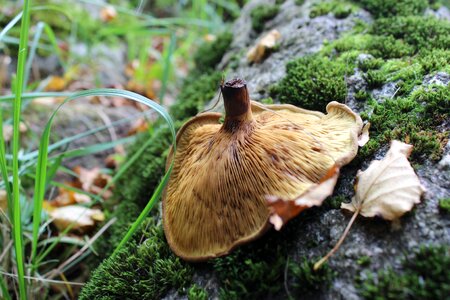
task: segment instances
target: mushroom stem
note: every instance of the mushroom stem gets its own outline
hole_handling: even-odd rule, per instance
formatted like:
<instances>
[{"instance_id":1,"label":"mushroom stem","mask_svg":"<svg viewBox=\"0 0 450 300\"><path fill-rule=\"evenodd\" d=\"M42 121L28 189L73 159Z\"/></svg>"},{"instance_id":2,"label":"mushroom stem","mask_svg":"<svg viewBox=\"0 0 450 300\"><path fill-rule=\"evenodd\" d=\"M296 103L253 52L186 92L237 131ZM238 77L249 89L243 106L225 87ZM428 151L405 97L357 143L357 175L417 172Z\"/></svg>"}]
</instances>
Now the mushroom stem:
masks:
<instances>
[{"instance_id":1,"label":"mushroom stem","mask_svg":"<svg viewBox=\"0 0 450 300\"><path fill-rule=\"evenodd\" d=\"M237 78L226 82L221 87L221 91L223 96L225 109L225 118L223 126L225 130L234 132L238 128L244 123L253 121L249 94L247 88L246 82L241 79Z\"/></svg>"}]
</instances>

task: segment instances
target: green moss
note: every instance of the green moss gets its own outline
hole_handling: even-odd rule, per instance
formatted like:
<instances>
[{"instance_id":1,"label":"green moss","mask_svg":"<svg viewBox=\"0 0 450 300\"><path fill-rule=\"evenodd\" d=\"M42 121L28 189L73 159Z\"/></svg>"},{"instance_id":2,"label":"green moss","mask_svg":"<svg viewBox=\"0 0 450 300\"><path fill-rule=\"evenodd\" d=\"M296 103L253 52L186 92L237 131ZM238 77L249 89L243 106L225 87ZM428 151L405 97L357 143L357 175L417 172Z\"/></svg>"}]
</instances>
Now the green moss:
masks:
<instances>
[{"instance_id":1,"label":"green moss","mask_svg":"<svg viewBox=\"0 0 450 300\"><path fill-rule=\"evenodd\" d=\"M340 209L341 205L341 203L346 202L347 202L347 198L346 197L342 195L337 195L339 196L335 196L327 198L324 203L324 207L334 209Z\"/></svg>"},{"instance_id":2,"label":"green moss","mask_svg":"<svg viewBox=\"0 0 450 300\"><path fill-rule=\"evenodd\" d=\"M413 257L403 259L402 264L403 272L399 273L390 268L384 271L380 271L377 275L368 273L366 279L357 281L357 286L362 297L366 299L447 299L450 294L450 255L448 246L431 246L427 247L422 247L414 253Z\"/></svg>"},{"instance_id":3,"label":"green moss","mask_svg":"<svg viewBox=\"0 0 450 300\"><path fill-rule=\"evenodd\" d=\"M221 60L223 56L229 48L232 41L232 34L229 32L223 32L217 36L216 40L209 42L205 42L198 48L194 57L195 67L196 65L195 73L196 75L201 74L212 71L215 67Z\"/></svg>"},{"instance_id":4,"label":"green moss","mask_svg":"<svg viewBox=\"0 0 450 300\"><path fill-rule=\"evenodd\" d=\"M222 76L220 72L214 72L197 76L191 75L185 81L184 87L178 97L178 101L170 108L170 113L174 119L181 120L194 115L202 110L207 101L211 100L217 92Z\"/></svg>"},{"instance_id":5,"label":"green moss","mask_svg":"<svg viewBox=\"0 0 450 300\"><path fill-rule=\"evenodd\" d=\"M369 70L373 70L378 69L382 66L384 62L382 59L378 58L369 58L364 60L363 60L358 63L358 67L361 71L366 72Z\"/></svg>"},{"instance_id":6,"label":"green moss","mask_svg":"<svg viewBox=\"0 0 450 300\"><path fill-rule=\"evenodd\" d=\"M357 261L357 264L361 266L369 266L371 263L371 258L368 256L364 256L360 257Z\"/></svg>"},{"instance_id":7,"label":"green moss","mask_svg":"<svg viewBox=\"0 0 450 300\"><path fill-rule=\"evenodd\" d=\"M376 18L395 16L399 16L418 15L423 13L428 6L428 0L353 0L361 5L367 10Z\"/></svg>"},{"instance_id":8,"label":"green moss","mask_svg":"<svg viewBox=\"0 0 450 300\"><path fill-rule=\"evenodd\" d=\"M264 28L265 23L270 20L272 19L278 14L279 10L279 6L277 5L261 5L256 7L255 7L250 14L252 22L252 28L257 32L261 32Z\"/></svg>"},{"instance_id":9,"label":"green moss","mask_svg":"<svg viewBox=\"0 0 450 300\"><path fill-rule=\"evenodd\" d=\"M229 255L225 257L214 260L214 268L220 283L220 299L240 299L251 298L256 299L274 295L282 289L283 277L283 272L286 262L286 252L282 248L280 239L274 243L268 240L274 240L265 238L250 245L244 246L234 251Z\"/></svg>"},{"instance_id":10,"label":"green moss","mask_svg":"<svg viewBox=\"0 0 450 300\"><path fill-rule=\"evenodd\" d=\"M309 13L310 18L314 18L319 16L326 15L331 12L336 18L341 19L345 18L351 14L355 9L351 4L340 1L322 1L324 2L315 3L311 8L310 15Z\"/></svg>"},{"instance_id":11,"label":"green moss","mask_svg":"<svg viewBox=\"0 0 450 300\"><path fill-rule=\"evenodd\" d=\"M386 80L385 73L381 72L383 71L374 70L370 70L363 76L369 88L372 89L378 88L382 86L385 82Z\"/></svg>"},{"instance_id":12,"label":"green moss","mask_svg":"<svg viewBox=\"0 0 450 300\"><path fill-rule=\"evenodd\" d=\"M376 20L373 25L371 32L378 35L390 36L403 41L413 47L416 52L425 49L450 49L450 22L431 17L413 16L409 16L407 17L385 18Z\"/></svg>"},{"instance_id":13,"label":"green moss","mask_svg":"<svg viewBox=\"0 0 450 300\"><path fill-rule=\"evenodd\" d=\"M305 2L305 0L295 0L295 4L299 6L303 5Z\"/></svg>"},{"instance_id":14,"label":"green moss","mask_svg":"<svg viewBox=\"0 0 450 300\"><path fill-rule=\"evenodd\" d=\"M207 291L196 284L193 284L189 289L187 293L188 299L189 300L206 300L208 299L208 295Z\"/></svg>"},{"instance_id":15,"label":"green moss","mask_svg":"<svg viewBox=\"0 0 450 300\"><path fill-rule=\"evenodd\" d=\"M157 299L162 297L170 288L175 288L181 291L188 286L191 280L193 271L191 267L174 255L166 243L162 227L160 224L156 224L152 219L148 219L143 225L141 231L135 234L133 240L128 243L116 256L106 259L93 273L90 280L84 287L79 299Z\"/></svg>"},{"instance_id":16,"label":"green moss","mask_svg":"<svg viewBox=\"0 0 450 300\"><path fill-rule=\"evenodd\" d=\"M446 213L450 213L450 198L444 198L439 200L439 206L440 210Z\"/></svg>"},{"instance_id":17,"label":"green moss","mask_svg":"<svg viewBox=\"0 0 450 300\"><path fill-rule=\"evenodd\" d=\"M293 104L308 109L320 110L324 111L326 104L331 101L335 101L344 102L346 95L346 86L344 78L347 69L350 73L349 66L344 63L333 61L325 57L319 56L308 56L289 62L286 66L287 72L286 77L281 80L278 85L274 86L271 90L272 96L277 97L280 102Z\"/></svg>"},{"instance_id":18,"label":"green moss","mask_svg":"<svg viewBox=\"0 0 450 300\"><path fill-rule=\"evenodd\" d=\"M290 291L296 300L297 299L311 297L318 291L322 289L327 289L330 285L332 281L336 274L331 270L327 264L323 265L319 270L315 271L313 270L314 262L319 259L314 259L309 261L304 258L302 263L289 263L288 276L292 276L294 280Z\"/></svg>"},{"instance_id":19,"label":"green moss","mask_svg":"<svg viewBox=\"0 0 450 300\"><path fill-rule=\"evenodd\" d=\"M369 120L371 124L371 142L364 146L360 155L370 155L379 148L376 147L388 143L394 139L400 140L414 145L412 156L413 160L421 160L425 158L436 160L440 158L444 146L446 133L439 133L433 130L433 125L437 120L433 116L439 116L439 112L430 112L428 107L429 103L423 103L419 102L414 98L418 97L414 95L409 97L392 99L386 99L382 104L372 100L370 104L373 110L370 116ZM447 101L443 98L436 97L431 104Z\"/></svg>"}]
</instances>

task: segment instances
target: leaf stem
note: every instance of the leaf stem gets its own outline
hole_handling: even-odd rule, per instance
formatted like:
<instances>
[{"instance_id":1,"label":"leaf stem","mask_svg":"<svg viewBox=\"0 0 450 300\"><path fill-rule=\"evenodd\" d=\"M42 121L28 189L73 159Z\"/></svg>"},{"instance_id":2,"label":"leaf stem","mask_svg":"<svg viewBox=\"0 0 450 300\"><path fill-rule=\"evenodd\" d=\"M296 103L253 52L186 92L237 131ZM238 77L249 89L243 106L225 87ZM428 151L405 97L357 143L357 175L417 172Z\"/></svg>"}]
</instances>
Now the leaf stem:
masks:
<instances>
[{"instance_id":1,"label":"leaf stem","mask_svg":"<svg viewBox=\"0 0 450 300\"><path fill-rule=\"evenodd\" d=\"M317 271L334 253L338 250L348 234L349 231L356 218L360 212L362 207L360 205L355 211L352 217L344 231L339 240L336 244L331 251L329 251L327 255L314 264L314 268L313 266L314 271Z\"/></svg>"}]
</instances>

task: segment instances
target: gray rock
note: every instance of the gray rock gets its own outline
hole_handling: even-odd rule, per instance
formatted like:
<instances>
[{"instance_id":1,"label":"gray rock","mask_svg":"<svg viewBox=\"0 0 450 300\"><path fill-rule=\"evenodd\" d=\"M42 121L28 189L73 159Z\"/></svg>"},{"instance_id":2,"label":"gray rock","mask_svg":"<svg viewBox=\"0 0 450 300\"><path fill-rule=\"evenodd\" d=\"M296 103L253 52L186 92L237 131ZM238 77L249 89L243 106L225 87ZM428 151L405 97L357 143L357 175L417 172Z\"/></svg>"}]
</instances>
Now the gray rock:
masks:
<instances>
[{"instance_id":1,"label":"gray rock","mask_svg":"<svg viewBox=\"0 0 450 300\"><path fill-rule=\"evenodd\" d=\"M446 86L449 84L450 80L450 75L445 72L439 72L433 75L432 74L428 75L425 76L422 84L425 86L432 85L439 85Z\"/></svg>"},{"instance_id":2,"label":"gray rock","mask_svg":"<svg viewBox=\"0 0 450 300\"><path fill-rule=\"evenodd\" d=\"M395 269L401 269L401 258L415 250L420 244L450 244L450 217L438 213L438 199L450 196L450 144L447 144L444 156L438 164L428 161L417 169L417 174L427 191L422 202L410 213L401 218L399 222L393 223L376 218L370 219L359 216L342 246L329 262L330 267L338 274L330 287L319 291L313 299L360 299L355 286L356 276L366 277L365 271L376 272L389 266ZM235 56L241 57L229 77L238 76L246 79L253 99L260 99L267 96L269 87L285 76L285 64L290 60L319 51L325 41L331 41L338 38L353 26L355 18L368 22L372 20L366 11L359 11L342 20L336 19L330 15L309 19L309 9L313 1L307 1L300 7L290 0L281 5L280 12L272 21L267 23L264 31L260 36L275 28L281 33L280 50L272 54L260 64L248 64L244 55L257 39L251 29L249 14L253 8L262 3L272 3L271 1L254 1L250 2L243 10L241 16L236 22L234 28L235 37L230 52L224 57L219 68L224 67ZM294 242L295 247L290 250L289 258L300 262L303 257L311 259L323 256L335 245L351 217L349 213L337 209L325 210L318 207L301 213L298 217L300 224L295 227L298 238ZM346 104L360 113L364 105L355 100L354 94L361 90L369 92L379 102L394 97L398 87L395 82L386 83L379 89L369 90L360 70L356 69L346 80L348 91ZM348 166L343 169L335 192L346 196L348 203L354 194L353 183L358 167L367 168L371 161L365 161L359 166ZM447 85L450 80L448 73L442 72L427 76L423 79L423 86L434 84ZM202 269L195 277L196 282L203 284L209 280L214 284L214 275ZM357 260L365 255L371 258L370 266L362 267L357 264ZM387 151L388 146L384 146L374 154L374 159L382 159ZM371 59L371 55L360 55L356 60L361 61ZM210 285L213 295L217 298L217 289Z\"/></svg>"}]
</instances>

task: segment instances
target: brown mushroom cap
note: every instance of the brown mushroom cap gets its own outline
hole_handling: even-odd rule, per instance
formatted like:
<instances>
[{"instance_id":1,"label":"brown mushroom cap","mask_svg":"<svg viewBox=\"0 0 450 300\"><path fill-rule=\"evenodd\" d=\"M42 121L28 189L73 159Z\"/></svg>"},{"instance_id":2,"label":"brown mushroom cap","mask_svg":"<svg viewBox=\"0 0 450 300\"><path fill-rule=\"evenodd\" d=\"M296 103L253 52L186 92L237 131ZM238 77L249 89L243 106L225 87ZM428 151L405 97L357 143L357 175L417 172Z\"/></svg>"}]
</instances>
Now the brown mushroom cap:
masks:
<instances>
[{"instance_id":1,"label":"brown mushroom cap","mask_svg":"<svg viewBox=\"0 0 450 300\"><path fill-rule=\"evenodd\" d=\"M224 255L236 246L256 238L269 228L268 220L270 213L265 199L265 195L274 195L287 199L294 198L318 182L335 164L340 165L346 164L356 155L358 136L362 128L362 120L346 106L336 102L329 103L327 107L328 114L301 109L291 105L270 105L266 106L250 101L245 82L241 80L232 80L222 86L226 114L224 123L220 124L221 113L203 113L193 118L184 125L177 134L177 149L173 170L163 198L163 226L169 245L176 254L186 260L197 261ZM171 153L168 158L169 163L173 157Z\"/></svg>"}]
</instances>

